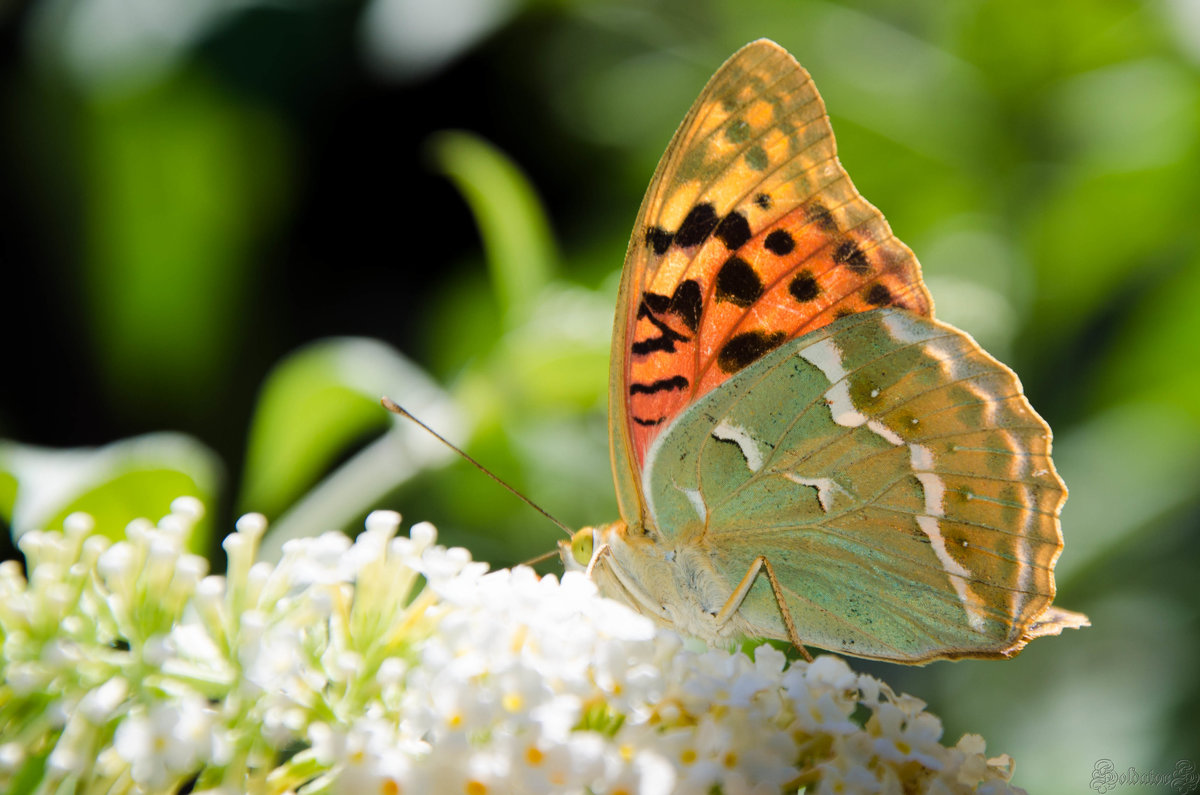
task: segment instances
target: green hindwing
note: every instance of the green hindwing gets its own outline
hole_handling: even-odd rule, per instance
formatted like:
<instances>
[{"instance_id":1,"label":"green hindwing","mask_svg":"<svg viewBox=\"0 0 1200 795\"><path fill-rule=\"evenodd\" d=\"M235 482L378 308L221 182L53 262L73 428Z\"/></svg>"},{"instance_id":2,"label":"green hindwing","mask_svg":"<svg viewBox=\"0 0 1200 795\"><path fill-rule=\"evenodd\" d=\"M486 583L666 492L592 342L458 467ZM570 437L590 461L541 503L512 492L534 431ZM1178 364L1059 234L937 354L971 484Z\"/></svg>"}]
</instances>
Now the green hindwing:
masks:
<instances>
[{"instance_id":1,"label":"green hindwing","mask_svg":"<svg viewBox=\"0 0 1200 795\"><path fill-rule=\"evenodd\" d=\"M1017 377L958 329L897 309L883 309L852 315L777 348L692 405L665 430L648 452L642 482L649 522L666 548L697 545L709 552L715 572L734 589L760 555L775 570L801 642L863 656L912 661L969 655L1003 654L1016 646L1054 597L1052 566L1062 546L1058 514L1066 492L1050 461L1050 430L1024 398ZM739 614L764 636L787 637L780 610L766 577L760 574L740 607Z\"/></svg>"}]
</instances>

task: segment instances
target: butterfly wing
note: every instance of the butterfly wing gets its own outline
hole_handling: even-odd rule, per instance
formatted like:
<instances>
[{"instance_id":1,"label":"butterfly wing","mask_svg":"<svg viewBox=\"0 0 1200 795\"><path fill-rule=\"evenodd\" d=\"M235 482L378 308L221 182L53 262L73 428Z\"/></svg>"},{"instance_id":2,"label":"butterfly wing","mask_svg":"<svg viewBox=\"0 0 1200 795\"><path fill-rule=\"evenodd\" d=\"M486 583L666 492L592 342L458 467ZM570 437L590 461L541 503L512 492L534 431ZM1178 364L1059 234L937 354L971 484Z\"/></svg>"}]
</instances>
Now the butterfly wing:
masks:
<instances>
[{"instance_id":1,"label":"butterfly wing","mask_svg":"<svg viewBox=\"0 0 1200 795\"><path fill-rule=\"evenodd\" d=\"M610 440L622 516L635 522L644 512L637 481L648 449L664 428L683 410L772 348L819 328L841 316L885 306L898 306L926 316L932 309L913 253L895 237L881 214L858 194L836 157L834 140L823 103L808 73L783 48L765 39L743 47L713 76L675 134L655 174L639 212L625 262L614 331L610 393Z\"/></svg>"},{"instance_id":2,"label":"butterfly wing","mask_svg":"<svg viewBox=\"0 0 1200 795\"><path fill-rule=\"evenodd\" d=\"M644 482L649 522L658 528L667 549L686 543L702 547L731 593L760 554L772 565L801 642L857 655L918 663L943 657L1009 655L1038 633L1054 595L1053 565L1062 547L1058 513L1067 493L1050 460L1051 431L1030 406L1015 375L957 329L905 311L886 309L849 316L768 353L682 413L648 450ZM766 577L759 576L738 611L755 635L787 638L781 611Z\"/></svg>"}]
</instances>

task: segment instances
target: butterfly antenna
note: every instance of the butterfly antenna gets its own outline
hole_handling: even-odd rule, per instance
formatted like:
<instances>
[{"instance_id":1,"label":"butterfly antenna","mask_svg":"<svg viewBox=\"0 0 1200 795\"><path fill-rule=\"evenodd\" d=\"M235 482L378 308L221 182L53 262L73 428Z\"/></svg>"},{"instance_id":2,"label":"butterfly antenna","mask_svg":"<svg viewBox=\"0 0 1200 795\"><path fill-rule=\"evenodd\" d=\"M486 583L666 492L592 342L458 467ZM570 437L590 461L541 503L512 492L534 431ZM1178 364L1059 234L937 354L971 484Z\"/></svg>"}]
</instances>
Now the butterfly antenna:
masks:
<instances>
[{"instance_id":1,"label":"butterfly antenna","mask_svg":"<svg viewBox=\"0 0 1200 795\"><path fill-rule=\"evenodd\" d=\"M453 444L412 414L386 396L381 398L381 403L388 411L404 417L415 423L478 469L556 525L566 533L568 537L572 537L575 533L563 523L485 467L460 448Z\"/></svg>"},{"instance_id":2,"label":"butterfly antenna","mask_svg":"<svg viewBox=\"0 0 1200 795\"><path fill-rule=\"evenodd\" d=\"M529 566L533 566L546 560L557 556L560 554L558 550L551 550L524 561L519 565Z\"/></svg>"}]
</instances>

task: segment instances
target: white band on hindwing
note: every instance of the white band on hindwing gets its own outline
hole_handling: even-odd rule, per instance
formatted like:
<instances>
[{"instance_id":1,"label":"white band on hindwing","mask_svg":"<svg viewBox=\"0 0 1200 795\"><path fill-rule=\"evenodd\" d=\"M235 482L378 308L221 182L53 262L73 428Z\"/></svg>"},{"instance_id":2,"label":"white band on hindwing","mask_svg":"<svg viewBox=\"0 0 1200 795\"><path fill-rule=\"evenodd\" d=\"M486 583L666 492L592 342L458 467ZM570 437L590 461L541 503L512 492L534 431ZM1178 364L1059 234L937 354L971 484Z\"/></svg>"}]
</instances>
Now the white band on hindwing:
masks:
<instances>
[{"instance_id":1,"label":"white band on hindwing","mask_svg":"<svg viewBox=\"0 0 1200 795\"><path fill-rule=\"evenodd\" d=\"M724 418L711 432L712 437L721 441L729 441L735 443L740 449L748 467L751 472L757 472L761 469L763 462L763 455L758 442L745 428L733 424Z\"/></svg>"},{"instance_id":2,"label":"white band on hindwing","mask_svg":"<svg viewBox=\"0 0 1200 795\"><path fill-rule=\"evenodd\" d=\"M1012 482L1020 485L1025 508L1024 517L1019 532L1015 533L1014 561L1018 569L1017 584L1010 592L1010 617L1014 627L1033 590L1032 576L1033 571L1029 561L1031 553L1031 535L1036 517L1034 487L1028 482L1030 463L1027 459L1025 447L1013 432L998 426L997 415L999 403L994 395L970 380L965 373L958 372L957 362L960 357L957 351L944 349L903 315L890 313L884 317L884 324L890 335L899 342L923 344L925 353L937 361L946 378L972 393L982 406L984 414L981 426L990 428L1003 442L1004 451L986 450L982 452L1005 454L1011 457L1009 476ZM1022 415L1026 411L1022 405L1012 409ZM994 364L1003 371L1003 366L993 360ZM980 496L967 493L967 499ZM1048 474L1048 470L1034 475ZM1016 391L1020 395L1019 382Z\"/></svg>"},{"instance_id":3,"label":"white band on hindwing","mask_svg":"<svg viewBox=\"0 0 1200 795\"><path fill-rule=\"evenodd\" d=\"M977 630L983 629L982 599L969 588L968 580L974 575L949 553L938 521L944 514L945 483L935 471L932 451L921 445L908 443L910 463L925 496L924 514L916 517L917 525L928 538L935 555L949 579L965 609L970 625ZM833 422L844 427L864 427L897 448L906 444L902 437L879 420L871 419L854 406L842 353L833 338L826 338L810 345L799 351L800 358L817 367L831 384L824 394ZM884 315L884 327L895 341L922 345L924 351L938 359L938 352L931 349L923 338L912 335L912 330L900 328L902 324L890 321L899 316L888 313ZM828 512L824 499L821 506Z\"/></svg>"},{"instance_id":4,"label":"white band on hindwing","mask_svg":"<svg viewBox=\"0 0 1200 795\"><path fill-rule=\"evenodd\" d=\"M800 485L812 487L817 490L818 501L824 513L829 513L832 507L832 502L834 493L840 493L853 499L853 495L831 478L807 478L795 473L785 472L784 476L789 480Z\"/></svg>"}]
</instances>

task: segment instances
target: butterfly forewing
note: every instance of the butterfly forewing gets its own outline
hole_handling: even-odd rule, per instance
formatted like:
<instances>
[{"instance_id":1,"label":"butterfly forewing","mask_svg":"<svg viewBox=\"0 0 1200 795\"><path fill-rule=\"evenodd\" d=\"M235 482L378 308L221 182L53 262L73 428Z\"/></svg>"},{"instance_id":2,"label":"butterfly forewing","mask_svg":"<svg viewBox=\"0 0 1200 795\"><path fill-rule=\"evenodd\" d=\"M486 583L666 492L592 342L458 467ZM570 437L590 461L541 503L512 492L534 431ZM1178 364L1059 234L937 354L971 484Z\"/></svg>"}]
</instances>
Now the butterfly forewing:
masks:
<instances>
[{"instance_id":1,"label":"butterfly forewing","mask_svg":"<svg viewBox=\"0 0 1200 795\"><path fill-rule=\"evenodd\" d=\"M859 195L838 161L825 107L809 75L780 46L765 40L751 43L734 55L713 77L676 133L656 172L635 225L623 276L613 348L614 375L610 406L614 459L623 506L636 500L634 481L651 443L680 411L773 348L847 314L893 305L927 316L932 308L912 252L894 236L882 215Z\"/></svg>"},{"instance_id":2,"label":"butterfly forewing","mask_svg":"<svg viewBox=\"0 0 1200 795\"><path fill-rule=\"evenodd\" d=\"M643 483L653 524L668 549L684 544L703 547L731 592L759 555L768 557L781 584L802 642L859 655L912 662L944 657L1002 655L1015 652L1054 597L1052 566L1061 548L1058 512L1066 492L1050 461L1050 430L1023 398L1016 376L956 329L905 311L892 309L856 314L773 350L687 409L650 449ZM765 578L759 578L739 610L756 634L786 638L781 611Z\"/></svg>"}]
</instances>

